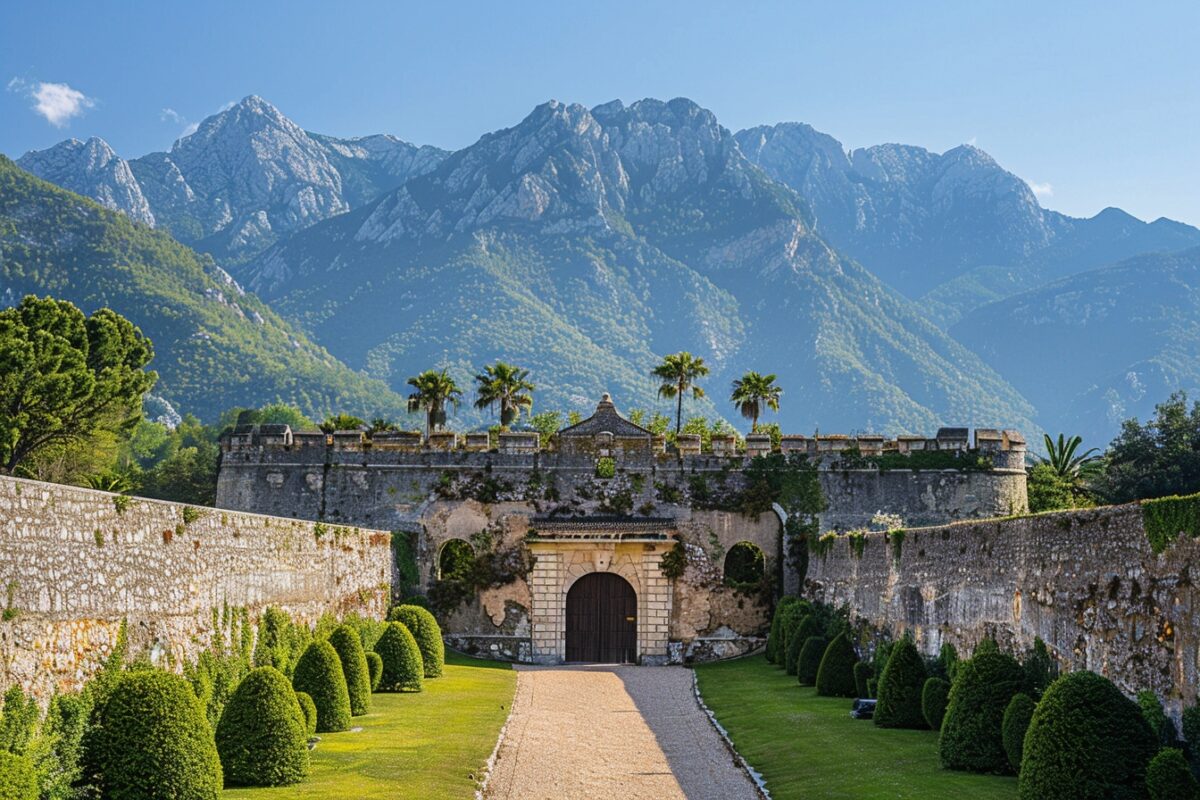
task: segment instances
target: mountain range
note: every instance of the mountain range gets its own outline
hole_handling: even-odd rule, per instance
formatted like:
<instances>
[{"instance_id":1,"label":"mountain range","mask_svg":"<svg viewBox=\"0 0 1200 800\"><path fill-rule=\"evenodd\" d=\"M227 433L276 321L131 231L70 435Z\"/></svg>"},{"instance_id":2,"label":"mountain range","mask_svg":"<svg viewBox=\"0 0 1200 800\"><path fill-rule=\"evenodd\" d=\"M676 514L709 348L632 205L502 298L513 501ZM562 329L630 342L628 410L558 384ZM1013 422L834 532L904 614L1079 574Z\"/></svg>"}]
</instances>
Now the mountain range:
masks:
<instances>
[{"instance_id":1,"label":"mountain range","mask_svg":"<svg viewBox=\"0 0 1200 800\"><path fill-rule=\"evenodd\" d=\"M99 202L203 252L297 328L352 380L378 379L392 389L382 397L393 407L407 377L429 366L446 366L465 384L484 362L503 357L532 369L540 408L586 410L605 389L629 405L661 409L647 372L663 353L687 348L710 363L709 396L691 410L734 418L722 387L746 368L777 373L785 392L779 420L787 430L927 431L942 423L1081 430L1098 437L1112 435L1114 415L1137 411L1161 388L1200 383L1200 368L1170 355L1197 343L1185 324L1147 330L1127 359L1082 358L1059 393L1037 382L1039 358L1073 359L1076 338L1052 339L1066 318L1039 330L1051 339L1022 354L1012 328L1035 330L1046 306L1067 306L1106 265L1131 256L1144 270L1163 253L1200 245L1200 229L1163 219L1146 224L1114 208L1081 220L1041 208L1027 184L969 145L940 154L901 144L847 151L833 138L796 122L729 133L710 112L685 99L586 107L550 101L516 124L453 153L383 135L343 140L305 131L261 98L250 97L208 119L166 152L124 161L100 139L67 142L19 158L19 166ZM1175 312L1194 320L1197 308L1183 304ZM1096 325L1137 323L1118 315ZM487 421L464 410L462 424Z\"/></svg>"}]
</instances>

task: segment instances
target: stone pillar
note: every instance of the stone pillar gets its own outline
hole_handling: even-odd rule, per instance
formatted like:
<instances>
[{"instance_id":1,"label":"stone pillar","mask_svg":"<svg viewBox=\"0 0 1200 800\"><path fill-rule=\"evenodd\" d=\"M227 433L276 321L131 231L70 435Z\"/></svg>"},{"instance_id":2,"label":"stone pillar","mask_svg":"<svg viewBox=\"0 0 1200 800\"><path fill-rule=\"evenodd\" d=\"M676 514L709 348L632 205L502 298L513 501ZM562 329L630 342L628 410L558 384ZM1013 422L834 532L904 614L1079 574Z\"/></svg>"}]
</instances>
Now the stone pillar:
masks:
<instances>
[{"instance_id":1,"label":"stone pillar","mask_svg":"<svg viewBox=\"0 0 1200 800\"><path fill-rule=\"evenodd\" d=\"M641 569L643 589L639 610L638 634L640 659L643 664L660 665L668 662L668 631L672 608L672 594L668 580L661 572L661 559L667 548L656 545L647 545L641 559Z\"/></svg>"},{"instance_id":2,"label":"stone pillar","mask_svg":"<svg viewBox=\"0 0 1200 800\"><path fill-rule=\"evenodd\" d=\"M540 547L535 544L530 547L536 561L529 577L532 600L530 619L532 631L532 662L537 663L552 664L561 662L560 642L565 635L565 623L562 597L561 554L552 547Z\"/></svg>"}]
</instances>

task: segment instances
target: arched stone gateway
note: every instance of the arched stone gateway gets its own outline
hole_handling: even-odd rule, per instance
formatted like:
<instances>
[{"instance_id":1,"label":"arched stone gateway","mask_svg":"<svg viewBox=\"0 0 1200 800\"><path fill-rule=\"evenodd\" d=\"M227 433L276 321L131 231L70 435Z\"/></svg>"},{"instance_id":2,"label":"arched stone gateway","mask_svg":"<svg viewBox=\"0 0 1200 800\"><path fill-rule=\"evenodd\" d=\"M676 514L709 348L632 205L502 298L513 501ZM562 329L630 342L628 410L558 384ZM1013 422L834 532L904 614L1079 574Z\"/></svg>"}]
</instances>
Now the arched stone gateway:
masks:
<instances>
[{"instance_id":1,"label":"arched stone gateway","mask_svg":"<svg viewBox=\"0 0 1200 800\"><path fill-rule=\"evenodd\" d=\"M631 584L618 574L607 572L592 572L576 580L567 592L566 603L566 637L565 658L567 662L619 663L634 663L637 657L637 596Z\"/></svg>"}]
</instances>

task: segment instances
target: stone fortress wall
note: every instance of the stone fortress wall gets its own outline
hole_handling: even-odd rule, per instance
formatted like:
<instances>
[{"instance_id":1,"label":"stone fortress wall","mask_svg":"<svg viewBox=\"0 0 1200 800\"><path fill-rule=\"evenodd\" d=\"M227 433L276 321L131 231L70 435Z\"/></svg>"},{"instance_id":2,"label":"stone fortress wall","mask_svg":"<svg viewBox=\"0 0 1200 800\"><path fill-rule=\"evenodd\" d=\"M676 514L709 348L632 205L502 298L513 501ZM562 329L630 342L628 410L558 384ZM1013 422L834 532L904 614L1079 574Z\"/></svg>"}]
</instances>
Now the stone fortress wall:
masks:
<instances>
[{"instance_id":1,"label":"stone fortress wall","mask_svg":"<svg viewBox=\"0 0 1200 800\"><path fill-rule=\"evenodd\" d=\"M860 556L846 536L834 540L824 554L811 556L805 593L829 603L848 606L854 616L873 627L913 635L922 651L931 656L947 641L966 654L983 638L992 637L1008 652L1022 653L1040 636L1065 670L1089 669L1108 676L1129 695L1146 688L1156 692L1177 717L1182 708L1196 702L1200 653L1200 593L1191 572L1200 564L1200 541L1182 536L1158 555L1152 550L1144 528L1142 507L1136 504L906 530L902 535L868 534Z\"/></svg>"},{"instance_id":2,"label":"stone fortress wall","mask_svg":"<svg viewBox=\"0 0 1200 800\"><path fill-rule=\"evenodd\" d=\"M311 624L324 612L382 615L386 611L392 580L390 533L120 496L81 488L0 477L0 585L4 590L4 610L0 622L0 690L15 683L45 702L55 690L78 689L109 653L124 618L132 653L147 653L154 663L177 668L209 644L220 619L234 609L244 609L252 620L265 606L277 606Z\"/></svg>"}]
</instances>

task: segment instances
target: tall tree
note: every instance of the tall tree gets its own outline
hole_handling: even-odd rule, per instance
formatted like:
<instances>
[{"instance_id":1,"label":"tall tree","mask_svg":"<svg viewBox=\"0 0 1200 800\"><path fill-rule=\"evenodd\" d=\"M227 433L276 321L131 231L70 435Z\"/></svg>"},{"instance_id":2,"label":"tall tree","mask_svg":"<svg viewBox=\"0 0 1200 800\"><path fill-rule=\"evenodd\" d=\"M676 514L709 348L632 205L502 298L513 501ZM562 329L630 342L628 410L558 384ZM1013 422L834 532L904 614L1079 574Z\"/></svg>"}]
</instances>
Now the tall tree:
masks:
<instances>
[{"instance_id":1,"label":"tall tree","mask_svg":"<svg viewBox=\"0 0 1200 800\"><path fill-rule=\"evenodd\" d=\"M359 417L343 413L329 416L319 425L319 429L325 433L333 433L337 431L348 431L359 430L367 426L365 421Z\"/></svg>"},{"instance_id":2,"label":"tall tree","mask_svg":"<svg viewBox=\"0 0 1200 800\"><path fill-rule=\"evenodd\" d=\"M474 407L482 409L498 406L500 413L501 430L507 430L519 417L522 409L529 411L533 404L532 393L536 386L528 380L529 371L498 360L495 364L486 366L483 373L475 375L477 395Z\"/></svg>"},{"instance_id":3,"label":"tall tree","mask_svg":"<svg viewBox=\"0 0 1200 800\"><path fill-rule=\"evenodd\" d=\"M102 432L129 432L140 419L142 398L158 377L144 369L153 356L151 344L131 322L110 309L100 309L88 318L70 302L26 296L18 306L0 311L0 470L10 473L45 450L78 444Z\"/></svg>"},{"instance_id":4,"label":"tall tree","mask_svg":"<svg viewBox=\"0 0 1200 800\"><path fill-rule=\"evenodd\" d=\"M457 409L461 400L462 392L452 377L444 370L428 370L408 379L407 384L415 389L408 397L408 408L410 412L425 411L427 427L426 436L445 425L446 418L445 408L448 403Z\"/></svg>"},{"instance_id":5,"label":"tall tree","mask_svg":"<svg viewBox=\"0 0 1200 800\"><path fill-rule=\"evenodd\" d=\"M1178 392L1156 407L1154 418L1142 423L1135 419L1126 420L1120 433L1109 446L1104 473L1097 482L1099 493L1107 502L1118 503L1177 494L1183 495L1200 492L1200 402L1189 405L1186 393Z\"/></svg>"},{"instance_id":6,"label":"tall tree","mask_svg":"<svg viewBox=\"0 0 1200 800\"><path fill-rule=\"evenodd\" d=\"M759 417L765 408L775 411L779 411L779 405L782 389L775 384L776 374L763 375L753 371L748 371L740 378L733 381L730 401L736 405L744 418L752 421L751 433L757 433Z\"/></svg>"},{"instance_id":7,"label":"tall tree","mask_svg":"<svg viewBox=\"0 0 1200 800\"><path fill-rule=\"evenodd\" d=\"M694 356L686 351L664 356L662 363L653 369L651 374L662 381L657 393L660 397L677 400L676 431L677 436L682 428L682 404L684 395L690 390L694 398L698 399L704 397L704 390L695 383L700 378L708 375L709 371L702 358Z\"/></svg>"}]
</instances>

